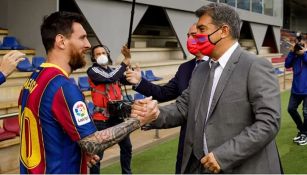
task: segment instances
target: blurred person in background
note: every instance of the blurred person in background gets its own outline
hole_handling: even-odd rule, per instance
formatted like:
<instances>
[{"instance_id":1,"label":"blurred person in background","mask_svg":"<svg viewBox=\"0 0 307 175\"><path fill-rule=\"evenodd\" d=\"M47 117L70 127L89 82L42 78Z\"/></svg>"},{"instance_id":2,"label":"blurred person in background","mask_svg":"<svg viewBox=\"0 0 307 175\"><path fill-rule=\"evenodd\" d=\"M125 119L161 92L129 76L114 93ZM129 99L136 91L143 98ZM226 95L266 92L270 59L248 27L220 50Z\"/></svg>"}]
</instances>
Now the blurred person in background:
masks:
<instances>
[{"instance_id":1,"label":"blurred person in background","mask_svg":"<svg viewBox=\"0 0 307 175\"><path fill-rule=\"evenodd\" d=\"M297 143L299 145L307 145L307 82L307 58L306 47L304 39L302 33L297 33L295 45L291 48L289 53L285 61L285 68L292 68L293 72L293 78L290 97L288 107L288 112L292 118L295 123L298 130L297 135L293 138L293 142ZM303 120L297 110L298 106L303 103L302 107L303 109Z\"/></svg>"},{"instance_id":2,"label":"blurred person in background","mask_svg":"<svg viewBox=\"0 0 307 175\"><path fill-rule=\"evenodd\" d=\"M130 51L125 45L121 51L124 56L125 57L120 65L114 68L109 67L112 63L109 49L104 45L95 45L91 50L91 59L93 64L87 71L91 88L91 94L94 106L95 104L93 115L92 117L96 126L98 131L106 129L116 125L123 122L125 120L122 118L114 118L109 115L107 108L107 104L111 101L122 100L123 98L121 91L120 83L127 84L127 81L125 80L124 73L130 65L131 56ZM132 174L131 169L132 145L130 139L128 135L119 142L118 144L120 148L120 161L122 170L122 174ZM90 168L90 174L100 174L100 161L98 161L96 165ZM98 154L101 159L103 158L103 152L101 152Z\"/></svg>"}]
</instances>

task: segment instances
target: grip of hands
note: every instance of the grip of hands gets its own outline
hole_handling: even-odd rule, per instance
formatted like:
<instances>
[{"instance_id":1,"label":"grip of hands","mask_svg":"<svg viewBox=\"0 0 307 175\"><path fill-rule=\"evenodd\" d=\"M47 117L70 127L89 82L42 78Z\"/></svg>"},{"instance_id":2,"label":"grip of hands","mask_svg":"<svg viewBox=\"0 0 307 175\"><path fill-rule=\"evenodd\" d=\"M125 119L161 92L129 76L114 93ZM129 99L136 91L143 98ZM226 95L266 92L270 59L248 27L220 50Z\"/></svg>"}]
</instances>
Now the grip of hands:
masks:
<instances>
[{"instance_id":1,"label":"grip of hands","mask_svg":"<svg viewBox=\"0 0 307 175\"><path fill-rule=\"evenodd\" d=\"M133 105L132 104L131 116L134 117L138 118L139 121L140 119L141 126L150 123L158 118L160 112L158 107L158 103L156 100L152 100L152 97L147 97L147 98L140 100L135 101Z\"/></svg>"}]
</instances>

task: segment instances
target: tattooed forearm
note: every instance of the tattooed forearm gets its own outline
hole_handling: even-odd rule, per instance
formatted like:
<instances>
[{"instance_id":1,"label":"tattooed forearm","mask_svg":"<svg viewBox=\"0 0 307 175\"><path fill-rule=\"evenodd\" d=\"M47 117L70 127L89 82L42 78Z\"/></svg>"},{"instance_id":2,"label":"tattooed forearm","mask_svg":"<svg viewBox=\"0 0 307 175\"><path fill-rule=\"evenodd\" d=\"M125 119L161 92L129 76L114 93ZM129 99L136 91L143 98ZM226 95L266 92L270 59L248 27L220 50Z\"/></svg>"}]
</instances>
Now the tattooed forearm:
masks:
<instances>
[{"instance_id":1,"label":"tattooed forearm","mask_svg":"<svg viewBox=\"0 0 307 175\"><path fill-rule=\"evenodd\" d=\"M138 119L134 118L129 118L129 119L122 123L104 130L95 132L95 133L90 136L86 137L83 139L79 141L79 146L80 145L82 149L86 150L88 153L93 155L105 150L106 149L119 142L120 141L130 133L139 128L140 128L140 122Z\"/></svg>"}]
</instances>

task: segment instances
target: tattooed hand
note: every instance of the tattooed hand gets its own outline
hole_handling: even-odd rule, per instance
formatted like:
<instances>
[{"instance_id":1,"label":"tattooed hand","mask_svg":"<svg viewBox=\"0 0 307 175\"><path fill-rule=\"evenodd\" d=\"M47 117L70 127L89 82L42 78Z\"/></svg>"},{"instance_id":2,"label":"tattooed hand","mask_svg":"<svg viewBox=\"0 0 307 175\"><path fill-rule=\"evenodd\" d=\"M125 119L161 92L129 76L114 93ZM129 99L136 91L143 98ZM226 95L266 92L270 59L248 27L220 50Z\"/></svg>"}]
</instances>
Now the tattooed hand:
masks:
<instances>
[{"instance_id":1,"label":"tattooed hand","mask_svg":"<svg viewBox=\"0 0 307 175\"><path fill-rule=\"evenodd\" d=\"M97 131L93 134L82 139L78 142L81 148L91 155L95 155L100 152L101 152L119 142L120 141L129 134L139 128L140 128L140 121L136 118L130 118L125 121L124 122L112 127L105 129L106 130Z\"/></svg>"}]
</instances>

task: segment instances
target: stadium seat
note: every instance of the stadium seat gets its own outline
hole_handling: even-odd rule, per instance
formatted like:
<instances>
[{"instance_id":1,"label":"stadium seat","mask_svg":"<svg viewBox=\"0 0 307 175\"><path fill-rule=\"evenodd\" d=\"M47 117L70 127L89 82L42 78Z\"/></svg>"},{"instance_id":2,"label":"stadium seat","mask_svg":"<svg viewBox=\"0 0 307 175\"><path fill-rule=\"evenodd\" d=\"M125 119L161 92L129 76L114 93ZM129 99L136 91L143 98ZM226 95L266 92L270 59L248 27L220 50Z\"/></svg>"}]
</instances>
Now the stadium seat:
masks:
<instances>
[{"instance_id":1,"label":"stadium seat","mask_svg":"<svg viewBox=\"0 0 307 175\"><path fill-rule=\"evenodd\" d=\"M154 75L152 70L146 70L145 73L145 75L148 81L158 81L162 79L161 77L157 77Z\"/></svg>"},{"instance_id":2,"label":"stadium seat","mask_svg":"<svg viewBox=\"0 0 307 175\"><path fill-rule=\"evenodd\" d=\"M88 82L88 77L86 76L82 76L84 77L78 77L78 85L81 91L89 91L90 89L89 80Z\"/></svg>"},{"instance_id":3,"label":"stadium seat","mask_svg":"<svg viewBox=\"0 0 307 175\"><path fill-rule=\"evenodd\" d=\"M274 69L275 73L275 74L279 75L280 74L285 73L278 68L276 68Z\"/></svg>"},{"instance_id":4,"label":"stadium seat","mask_svg":"<svg viewBox=\"0 0 307 175\"><path fill-rule=\"evenodd\" d=\"M69 80L73 83L77 85L77 84L74 78L72 77L70 77Z\"/></svg>"},{"instance_id":5,"label":"stadium seat","mask_svg":"<svg viewBox=\"0 0 307 175\"><path fill-rule=\"evenodd\" d=\"M290 68L286 68L286 71L293 71L292 67Z\"/></svg>"},{"instance_id":6,"label":"stadium seat","mask_svg":"<svg viewBox=\"0 0 307 175\"><path fill-rule=\"evenodd\" d=\"M6 131L14 133L15 135L19 135L20 131L19 123L18 118L18 116L14 117L6 118L3 119L3 127Z\"/></svg>"},{"instance_id":7,"label":"stadium seat","mask_svg":"<svg viewBox=\"0 0 307 175\"><path fill-rule=\"evenodd\" d=\"M87 105L90 117L91 116L92 116L94 111L95 105L94 106L93 102L89 101L88 100Z\"/></svg>"},{"instance_id":8,"label":"stadium seat","mask_svg":"<svg viewBox=\"0 0 307 175\"><path fill-rule=\"evenodd\" d=\"M36 69L39 67L41 67L39 66L47 60L43 57L39 56L34 56L32 59L32 66Z\"/></svg>"},{"instance_id":9,"label":"stadium seat","mask_svg":"<svg viewBox=\"0 0 307 175\"><path fill-rule=\"evenodd\" d=\"M146 98L145 97L145 96L139 93L135 93L137 94L134 94L134 100L138 100Z\"/></svg>"},{"instance_id":10,"label":"stadium seat","mask_svg":"<svg viewBox=\"0 0 307 175\"><path fill-rule=\"evenodd\" d=\"M271 62L274 63L281 63L285 62L285 57L274 57L276 58L271 58Z\"/></svg>"},{"instance_id":11,"label":"stadium seat","mask_svg":"<svg viewBox=\"0 0 307 175\"><path fill-rule=\"evenodd\" d=\"M5 130L2 128L0 128L0 141L1 141L13 138L17 135L16 134Z\"/></svg>"},{"instance_id":12,"label":"stadium seat","mask_svg":"<svg viewBox=\"0 0 307 175\"><path fill-rule=\"evenodd\" d=\"M0 45L0 49L5 50L22 50L27 49L24 46L20 45L16 38L12 36L6 36L3 38L3 42L1 46Z\"/></svg>"},{"instance_id":13,"label":"stadium seat","mask_svg":"<svg viewBox=\"0 0 307 175\"><path fill-rule=\"evenodd\" d=\"M26 58L22 61L18 63L17 68L19 71L24 72L30 72L35 70L34 68L27 57L24 57Z\"/></svg>"},{"instance_id":14,"label":"stadium seat","mask_svg":"<svg viewBox=\"0 0 307 175\"><path fill-rule=\"evenodd\" d=\"M146 79L147 80L146 76L144 71L141 71L141 74L142 78Z\"/></svg>"},{"instance_id":15,"label":"stadium seat","mask_svg":"<svg viewBox=\"0 0 307 175\"><path fill-rule=\"evenodd\" d=\"M124 101L132 101L133 99L132 95L124 95L123 98Z\"/></svg>"}]
</instances>

